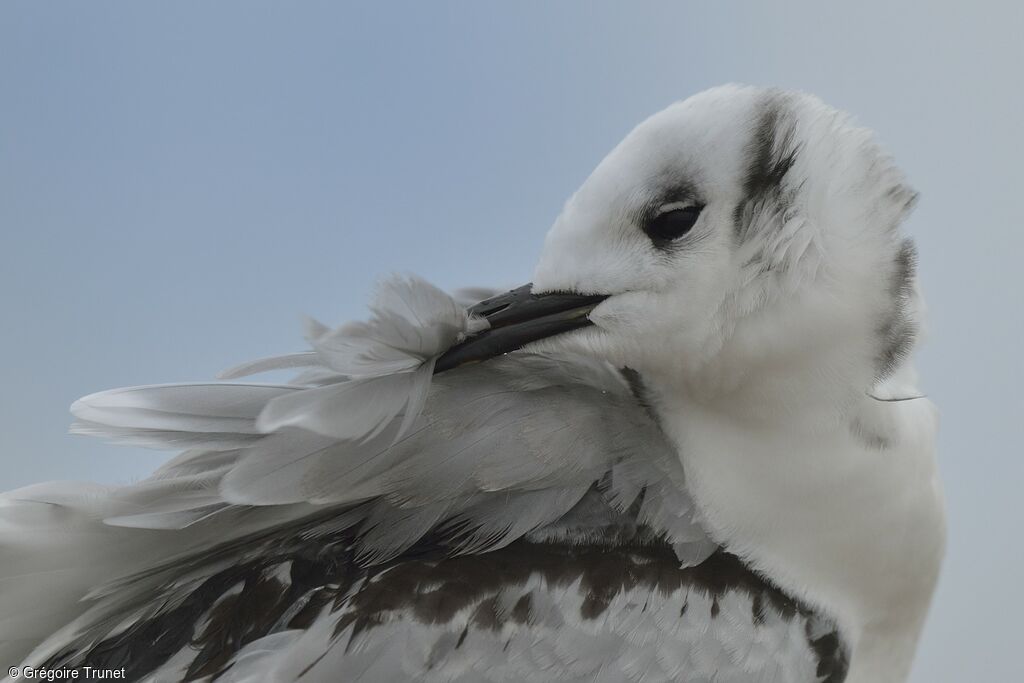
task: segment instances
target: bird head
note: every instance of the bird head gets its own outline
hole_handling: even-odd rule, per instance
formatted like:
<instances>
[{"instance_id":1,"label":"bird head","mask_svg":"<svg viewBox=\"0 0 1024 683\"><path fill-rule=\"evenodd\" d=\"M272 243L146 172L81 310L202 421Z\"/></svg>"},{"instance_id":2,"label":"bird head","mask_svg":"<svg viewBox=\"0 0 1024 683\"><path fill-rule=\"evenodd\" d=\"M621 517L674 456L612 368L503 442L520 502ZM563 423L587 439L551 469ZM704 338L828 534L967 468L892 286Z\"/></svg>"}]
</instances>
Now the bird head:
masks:
<instances>
[{"instance_id":1,"label":"bird head","mask_svg":"<svg viewBox=\"0 0 1024 683\"><path fill-rule=\"evenodd\" d=\"M639 124L600 164L567 203L549 231L530 292L537 313L550 316L553 298L561 297L556 307L575 319L587 313L591 325L561 335L565 328L538 326L529 306L522 305L504 332L513 342L531 341L534 349L573 349L602 357L618 365L678 378L712 392L730 392L764 373L831 373L867 387L890 374L914 342L913 248L898 229L917 196L868 130L855 126L848 117L806 94L743 86L722 86L675 104ZM529 335L518 340L513 332L525 323L535 324ZM489 311L507 315L501 300ZM810 359L828 359L826 368Z\"/></svg>"}]
</instances>

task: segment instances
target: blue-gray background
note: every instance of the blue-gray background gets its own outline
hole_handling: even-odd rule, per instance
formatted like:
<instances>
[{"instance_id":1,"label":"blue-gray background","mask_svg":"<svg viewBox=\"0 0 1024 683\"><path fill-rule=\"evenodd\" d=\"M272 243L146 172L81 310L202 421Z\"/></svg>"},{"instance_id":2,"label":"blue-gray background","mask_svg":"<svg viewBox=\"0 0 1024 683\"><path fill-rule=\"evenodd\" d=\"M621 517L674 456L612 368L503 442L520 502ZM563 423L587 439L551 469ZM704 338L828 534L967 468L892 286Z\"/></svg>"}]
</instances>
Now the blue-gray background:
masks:
<instances>
[{"instance_id":1,"label":"blue-gray background","mask_svg":"<svg viewBox=\"0 0 1024 683\"><path fill-rule=\"evenodd\" d=\"M1022 248L1022 12L1018 3L918 3L914 10L888 3L796 4L525 3L509 9L483 3L54 3L9 1L0 6L0 406L0 490L51 478L126 481L144 476L163 456L66 436L67 404L80 395L112 386L206 378L238 361L301 348L300 312L334 322L361 316L374 279L390 271L415 271L444 287L524 281L561 204L609 149L637 122L674 100L730 80L810 90L876 129L923 195L909 228L920 244L922 277L931 307L931 337L920 356L924 387L944 411L940 458L948 494L951 537L949 559L913 677L915 682L1022 681L1021 572L1022 397L1020 273Z\"/></svg>"}]
</instances>

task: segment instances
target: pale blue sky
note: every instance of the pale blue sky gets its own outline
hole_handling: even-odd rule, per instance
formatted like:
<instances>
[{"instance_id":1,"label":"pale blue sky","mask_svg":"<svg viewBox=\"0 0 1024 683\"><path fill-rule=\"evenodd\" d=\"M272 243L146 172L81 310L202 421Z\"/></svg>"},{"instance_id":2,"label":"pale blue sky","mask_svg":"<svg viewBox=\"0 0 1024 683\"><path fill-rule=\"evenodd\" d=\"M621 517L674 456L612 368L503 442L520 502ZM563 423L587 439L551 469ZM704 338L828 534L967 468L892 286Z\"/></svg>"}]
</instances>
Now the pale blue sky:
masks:
<instances>
[{"instance_id":1,"label":"pale blue sky","mask_svg":"<svg viewBox=\"0 0 1024 683\"><path fill-rule=\"evenodd\" d=\"M794 87L815 93L876 129L923 195L909 228L920 246L922 279L931 309L931 337L920 358L924 386L943 410L940 460L949 495L951 552L914 676L915 683L1021 680L1021 503L1024 371L1016 349L1024 332L1020 301L1022 104L1020 36L1024 15L1018 3L918 3L916 10L883 3L788 3L528 2L500 9L490 3L45 2L8 0L0 6L0 301L6 322L0 339L2 490L51 478L125 481L145 475L163 456L66 436L68 403L82 394L113 386L206 378L239 361L302 347L298 316L308 312L332 323L361 315L373 280L390 271L414 271L445 287L525 281L545 232L563 202L601 158L635 123L674 100L727 80Z\"/></svg>"}]
</instances>

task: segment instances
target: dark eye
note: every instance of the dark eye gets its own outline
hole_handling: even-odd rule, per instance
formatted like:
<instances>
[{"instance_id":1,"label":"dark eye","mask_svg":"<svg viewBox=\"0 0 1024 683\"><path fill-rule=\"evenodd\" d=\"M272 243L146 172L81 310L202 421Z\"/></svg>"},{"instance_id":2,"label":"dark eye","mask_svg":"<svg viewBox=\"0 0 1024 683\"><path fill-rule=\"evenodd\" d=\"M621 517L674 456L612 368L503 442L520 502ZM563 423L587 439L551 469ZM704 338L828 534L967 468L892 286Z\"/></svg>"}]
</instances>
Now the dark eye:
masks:
<instances>
[{"instance_id":1,"label":"dark eye","mask_svg":"<svg viewBox=\"0 0 1024 683\"><path fill-rule=\"evenodd\" d=\"M647 223L643 230L656 245L673 241L685 235L692 229L699 217L703 206L688 206L682 208L669 210L658 215Z\"/></svg>"}]
</instances>

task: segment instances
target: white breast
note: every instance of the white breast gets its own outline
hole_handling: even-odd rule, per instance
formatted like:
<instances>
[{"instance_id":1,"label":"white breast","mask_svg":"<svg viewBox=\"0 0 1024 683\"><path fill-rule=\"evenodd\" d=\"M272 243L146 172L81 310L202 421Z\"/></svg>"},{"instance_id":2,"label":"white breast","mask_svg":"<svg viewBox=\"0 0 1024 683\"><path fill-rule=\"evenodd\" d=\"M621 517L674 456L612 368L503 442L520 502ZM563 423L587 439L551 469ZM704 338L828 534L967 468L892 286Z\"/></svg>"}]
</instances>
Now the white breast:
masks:
<instances>
[{"instance_id":1,"label":"white breast","mask_svg":"<svg viewBox=\"0 0 1024 683\"><path fill-rule=\"evenodd\" d=\"M835 616L854 648L850 681L879 683L904 681L937 577L944 541L944 514L934 461L935 410L927 398L887 404L865 397L854 420L802 431L789 426L745 423L730 414L683 399L663 403L663 413L675 416L665 426L678 447L691 491L717 540L748 561L784 589Z\"/></svg>"}]
</instances>

